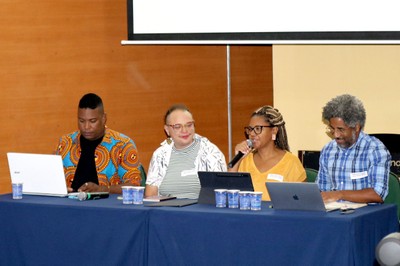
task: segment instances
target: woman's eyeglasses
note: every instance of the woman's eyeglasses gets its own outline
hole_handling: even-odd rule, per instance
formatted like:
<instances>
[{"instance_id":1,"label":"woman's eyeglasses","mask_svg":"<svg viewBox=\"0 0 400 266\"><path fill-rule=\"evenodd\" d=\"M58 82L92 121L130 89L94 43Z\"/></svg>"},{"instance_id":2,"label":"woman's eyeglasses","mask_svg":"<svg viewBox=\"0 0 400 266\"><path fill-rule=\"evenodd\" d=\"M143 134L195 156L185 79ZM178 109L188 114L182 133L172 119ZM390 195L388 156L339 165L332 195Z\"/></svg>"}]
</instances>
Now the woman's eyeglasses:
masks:
<instances>
[{"instance_id":1,"label":"woman's eyeglasses","mask_svg":"<svg viewBox=\"0 0 400 266\"><path fill-rule=\"evenodd\" d=\"M252 131L254 131L256 135L261 134L264 127L268 128L272 128L276 126L272 125L266 126L259 125L255 125L257 126L251 127L250 126L244 127L244 129L246 134L249 135L250 135Z\"/></svg>"},{"instance_id":2,"label":"woman's eyeglasses","mask_svg":"<svg viewBox=\"0 0 400 266\"><path fill-rule=\"evenodd\" d=\"M183 128L190 129L194 128L195 122L196 121L192 121L185 124L186 125L180 124L166 125L170 127L175 131L179 131L183 129Z\"/></svg>"}]
</instances>

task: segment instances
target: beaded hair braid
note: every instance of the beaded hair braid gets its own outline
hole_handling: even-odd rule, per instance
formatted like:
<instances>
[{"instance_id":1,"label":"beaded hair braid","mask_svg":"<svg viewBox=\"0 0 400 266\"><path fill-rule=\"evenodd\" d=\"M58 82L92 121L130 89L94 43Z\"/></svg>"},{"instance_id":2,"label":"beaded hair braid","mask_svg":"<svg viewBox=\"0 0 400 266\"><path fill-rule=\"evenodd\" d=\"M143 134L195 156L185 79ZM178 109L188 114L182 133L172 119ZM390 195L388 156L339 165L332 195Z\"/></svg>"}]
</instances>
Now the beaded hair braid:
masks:
<instances>
[{"instance_id":1,"label":"beaded hair braid","mask_svg":"<svg viewBox=\"0 0 400 266\"><path fill-rule=\"evenodd\" d=\"M261 107L254 111L251 117L258 116L262 116L266 122L270 124L271 125L278 127L278 130L276 138L274 142L275 142L275 146L283 150L285 150L290 151L288 141L285 125L285 121L283 119L282 115L279 111L279 110L271 106L267 105L262 107Z\"/></svg>"}]
</instances>

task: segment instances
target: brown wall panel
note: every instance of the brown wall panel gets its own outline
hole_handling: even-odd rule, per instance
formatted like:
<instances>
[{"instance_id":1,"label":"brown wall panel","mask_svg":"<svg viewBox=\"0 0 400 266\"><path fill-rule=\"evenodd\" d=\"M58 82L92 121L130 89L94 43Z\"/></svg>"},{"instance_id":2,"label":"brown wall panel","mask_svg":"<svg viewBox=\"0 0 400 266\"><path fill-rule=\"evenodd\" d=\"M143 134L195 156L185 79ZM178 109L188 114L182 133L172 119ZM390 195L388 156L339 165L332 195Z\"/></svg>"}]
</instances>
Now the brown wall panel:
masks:
<instances>
[{"instance_id":1,"label":"brown wall panel","mask_svg":"<svg viewBox=\"0 0 400 266\"><path fill-rule=\"evenodd\" d=\"M262 105L273 105L273 87L272 64L272 46L233 46L231 49L231 77L232 83L231 87L232 109L232 152L233 154L235 145L245 139L244 131L244 127L247 126L252 112Z\"/></svg>"},{"instance_id":2,"label":"brown wall panel","mask_svg":"<svg viewBox=\"0 0 400 266\"><path fill-rule=\"evenodd\" d=\"M0 193L9 192L11 188L6 155L7 151L41 153L52 153L60 136L77 128L77 104L83 93L96 92L103 98L108 116L108 126L133 138L138 147L141 159L146 169L152 153L165 137L163 130L163 117L166 110L172 103L183 102L191 108L196 122L196 131L215 142L227 156L228 150L226 46L121 46L120 41L126 38L126 1L92 1L62 0L58 1L42 0L31 2L17 0L3 3L3 10L8 10L0 18L0 65L1 69L0 78L0 104L2 129L0 133ZM243 47L232 47L232 75L238 75L233 81L232 87L236 92L234 97L244 98L238 101L238 116L248 116L260 94L254 94L254 100L247 92L250 84L266 95L271 95L272 84L261 84L272 80L252 76L254 71L261 72L265 65L269 65L271 47ZM236 121L241 129L243 122Z\"/></svg>"}]
</instances>

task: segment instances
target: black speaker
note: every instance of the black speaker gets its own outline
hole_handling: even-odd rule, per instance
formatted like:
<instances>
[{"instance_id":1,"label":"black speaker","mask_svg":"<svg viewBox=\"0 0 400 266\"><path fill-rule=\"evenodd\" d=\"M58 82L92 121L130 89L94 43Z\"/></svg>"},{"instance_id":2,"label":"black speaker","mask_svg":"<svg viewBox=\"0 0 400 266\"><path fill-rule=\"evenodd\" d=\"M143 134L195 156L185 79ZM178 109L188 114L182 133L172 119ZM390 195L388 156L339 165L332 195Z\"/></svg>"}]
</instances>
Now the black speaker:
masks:
<instances>
[{"instance_id":1,"label":"black speaker","mask_svg":"<svg viewBox=\"0 0 400 266\"><path fill-rule=\"evenodd\" d=\"M303 165L304 168L311 168L317 170L319 169L319 163L320 151L311 151L301 150L299 151L298 152L298 156Z\"/></svg>"},{"instance_id":2,"label":"black speaker","mask_svg":"<svg viewBox=\"0 0 400 266\"><path fill-rule=\"evenodd\" d=\"M394 173L399 176L400 174L400 134L388 134L384 133L386 134L370 134L368 135L373 136L379 139L386 147L389 151L392 157L390 170Z\"/></svg>"},{"instance_id":3,"label":"black speaker","mask_svg":"<svg viewBox=\"0 0 400 266\"><path fill-rule=\"evenodd\" d=\"M400 134L384 134L381 133L377 134L370 134L368 135L373 136L379 139L386 147L390 152L391 154L396 153L400 153Z\"/></svg>"}]
</instances>

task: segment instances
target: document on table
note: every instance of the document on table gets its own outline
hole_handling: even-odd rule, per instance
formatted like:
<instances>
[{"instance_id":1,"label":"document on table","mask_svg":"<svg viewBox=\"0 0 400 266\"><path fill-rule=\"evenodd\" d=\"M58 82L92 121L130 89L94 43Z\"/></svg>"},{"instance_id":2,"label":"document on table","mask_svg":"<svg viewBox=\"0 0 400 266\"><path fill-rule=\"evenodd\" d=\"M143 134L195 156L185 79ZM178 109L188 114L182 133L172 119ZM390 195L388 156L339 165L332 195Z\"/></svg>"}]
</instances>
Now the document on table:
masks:
<instances>
[{"instance_id":1,"label":"document on table","mask_svg":"<svg viewBox=\"0 0 400 266\"><path fill-rule=\"evenodd\" d=\"M347 201L335 201L333 202L325 203L326 208L329 209L355 209L367 206L367 203L358 203Z\"/></svg>"}]
</instances>

